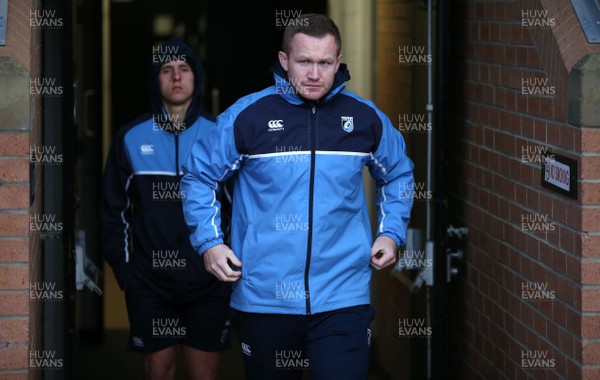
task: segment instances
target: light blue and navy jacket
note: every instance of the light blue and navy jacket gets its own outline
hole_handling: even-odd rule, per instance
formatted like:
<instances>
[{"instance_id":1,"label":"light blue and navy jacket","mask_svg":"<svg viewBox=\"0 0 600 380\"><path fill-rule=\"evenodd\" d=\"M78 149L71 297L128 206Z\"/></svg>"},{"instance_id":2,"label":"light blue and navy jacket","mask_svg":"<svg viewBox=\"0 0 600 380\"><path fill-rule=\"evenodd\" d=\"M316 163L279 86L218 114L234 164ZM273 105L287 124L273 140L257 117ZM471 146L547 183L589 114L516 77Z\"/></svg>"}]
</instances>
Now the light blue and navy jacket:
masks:
<instances>
[{"instance_id":1,"label":"light blue and navy jacket","mask_svg":"<svg viewBox=\"0 0 600 380\"><path fill-rule=\"evenodd\" d=\"M173 118L167 116L163 107L157 77L160 66L150 67L150 98L153 112L144 115L119 129L114 138L107 160L103 180L100 208L100 217L102 228L102 249L105 260L110 264L121 288L125 290L131 283L149 287L164 298L174 302L183 302L200 297L229 297L230 287L222 283L206 271L203 260L191 246L189 238L190 232L184 220L181 200L187 196L180 188L180 181L183 174L183 165L196 141L202 140L215 125L213 116L202 113L200 90L202 72L199 62L189 47L176 40L169 40L166 44L179 47L176 52L187 55L190 65L194 71L196 83L192 102L182 123L173 123Z\"/></svg>"},{"instance_id":2,"label":"light blue and navy jacket","mask_svg":"<svg viewBox=\"0 0 600 380\"><path fill-rule=\"evenodd\" d=\"M192 231L191 243L200 254L223 241L220 229L220 204L216 196L219 184L237 171L234 186L231 249L242 262L242 277L233 286L231 307L245 312L287 314L310 314L370 303L369 290L372 237L363 184L363 168L367 166L376 183L378 218L377 235L391 237L400 248L404 244L413 198L404 196L413 186L412 161L407 157L404 140L385 115L371 103L344 89L349 75L344 65L340 65L331 91L319 102L308 102L296 94L281 67L274 69L276 85L242 98L218 117L215 130L195 145L185 167L182 188L187 194L184 204L185 219Z\"/></svg>"}]
</instances>

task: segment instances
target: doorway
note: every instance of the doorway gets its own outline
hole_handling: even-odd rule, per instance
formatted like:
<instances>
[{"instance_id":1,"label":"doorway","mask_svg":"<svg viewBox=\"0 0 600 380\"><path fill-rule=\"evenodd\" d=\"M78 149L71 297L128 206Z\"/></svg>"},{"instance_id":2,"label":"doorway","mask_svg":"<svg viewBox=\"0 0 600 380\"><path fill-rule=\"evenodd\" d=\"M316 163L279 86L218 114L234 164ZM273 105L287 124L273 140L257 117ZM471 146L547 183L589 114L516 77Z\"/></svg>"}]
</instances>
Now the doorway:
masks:
<instances>
[{"instance_id":1,"label":"doorway","mask_svg":"<svg viewBox=\"0 0 600 380\"><path fill-rule=\"evenodd\" d=\"M123 294L118 287L110 267L103 262L99 249L98 198L105 159L113 136L120 127L148 110L147 68L152 56L152 46L169 36L174 35L185 39L201 58L205 71L205 110L214 114L220 113L240 97L271 85L273 80L267 69L276 61L283 29L276 26L276 12L282 8L300 10L304 13L313 12L326 13L326 0L298 1L266 1L247 3L202 0L194 2L179 0L163 1L151 0L77 0L73 3L74 25L73 38L77 86L78 151L75 178L78 207L76 211L76 228L89 259L102 269L103 275L98 284L103 291L102 298L86 289L77 294L77 341L74 345L74 377L84 379L120 379L143 378L143 366L141 356L127 352L128 324ZM234 340L232 349L222 359L221 378L226 379L241 379L241 358L238 347ZM183 371L178 371L177 379L184 379ZM183 369L182 363L178 363L178 368Z\"/></svg>"},{"instance_id":2,"label":"doorway","mask_svg":"<svg viewBox=\"0 0 600 380\"><path fill-rule=\"evenodd\" d=\"M329 13L343 32L344 52L353 77L349 88L367 99L374 99L374 31L377 20L375 2L354 0L270 1L251 2L217 1L204 0L192 2L181 0L74 0L73 4L74 20L74 59L76 81L77 139L78 153L74 179L78 204L75 213L76 230L84 233L80 239L84 242L86 254L105 273L98 284L104 293L102 298L86 289L77 295L77 341L74 355L75 377L83 379L122 379L142 378L142 357L126 351L128 327L124 298L115 281L111 269L104 264L99 252L98 197L105 158L112 138L118 128L148 110L147 68L151 58L153 45L170 35L177 35L185 39L199 55L205 67L205 109L214 114L220 113L240 97L273 84L268 69L276 60L283 29L276 27L276 11L289 10L308 12ZM373 379L391 379L410 374L410 378L421 379L425 373L426 344L421 340L400 340L396 334L379 348L393 347L394 357L384 358L381 364L375 356ZM376 288L373 299L382 312L375 323L383 331L391 326L393 334L402 316L395 312L386 314L385 303L402 302L409 318L423 318L425 299L423 293L413 298L401 282L392 279L396 299ZM222 379L240 379L241 357L236 343L223 360ZM424 109L426 78L423 70L414 70L411 94L413 110ZM414 38L421 46L424 36L424 10L415 4L411 11L415 20ZM423 228L423 204L414 208L412 228ZM420 137L410 141L413 152L424 152L427 144ZM416 176L424 178L423 154L418 154Z\"/></svg>"}]
</instances>

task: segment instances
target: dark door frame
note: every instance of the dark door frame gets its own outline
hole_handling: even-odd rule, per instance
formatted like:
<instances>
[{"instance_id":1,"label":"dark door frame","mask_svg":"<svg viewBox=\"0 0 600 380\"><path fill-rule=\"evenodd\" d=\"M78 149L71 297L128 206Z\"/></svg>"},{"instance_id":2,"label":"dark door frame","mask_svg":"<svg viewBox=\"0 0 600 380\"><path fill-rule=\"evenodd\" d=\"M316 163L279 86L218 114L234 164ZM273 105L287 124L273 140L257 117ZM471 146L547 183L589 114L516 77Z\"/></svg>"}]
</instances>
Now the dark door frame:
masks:
<instances>
[{"instance_id":1,"label":"dark door frame","mask_svg":"<svg viewBox=\"0 0 600 380\"><path fill-rule=\"evenodd\" d=\"M446 186L448 179L445 175L448 171L447 142L446 134L449 127L449 114L446 102L449 92L449 81L451 70L449 66L449 4L449 0L437 0L435 4L435 20L434 99L435 110L434 115L434 187L433 202L434 223L433 232L435 244L434 275L433 297L431 302L432 316L431 327L432 325L431 379L444 380L452 377L449 371L448 329L450 328L448 314L450 285L447 278L448 269L447 265L448 249L447 233L448 223L446 191Z\"/></svg>"},{"instance_id":2,"label":"dark door frame","mask_svg":"<svg viewBox=\"0 0 600 380\"><path fill-rule=\"evenodd\" d=\"M42 343L43 349L54 353L56 358L62 358L62 368L46 368L43 372L44 380L72 379L72 344L74 340L74 310L75 280L73 268L74 252L74 209L75 201L73 189L76 140L76 131L74 127L73 67L72 26L72 0L44 0L42 4L42 9L56 10L56 16L62 18L63 24L61 28L43 29L42 62L42 78L53 78L63 89L62 96L42 98L42 141L44 146L55 147L63 156L62 165L47 165L43 166L42 195L42 215L51 215L62 223L62 233L51 238L47 234L42 243L43 282L55 284L56 288L62 290L63 297L61 301L51 300L43 300L43 316Z\"/></svg>"}]
</instances>

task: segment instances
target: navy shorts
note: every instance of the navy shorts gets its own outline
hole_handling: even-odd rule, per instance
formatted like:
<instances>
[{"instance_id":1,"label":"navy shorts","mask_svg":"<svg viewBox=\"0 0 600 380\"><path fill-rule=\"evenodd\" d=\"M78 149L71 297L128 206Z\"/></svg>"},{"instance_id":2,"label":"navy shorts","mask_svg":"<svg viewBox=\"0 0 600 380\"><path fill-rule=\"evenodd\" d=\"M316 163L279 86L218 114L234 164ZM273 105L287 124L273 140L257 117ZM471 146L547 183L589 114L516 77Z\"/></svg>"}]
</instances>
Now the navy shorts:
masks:
<instances>
[{"instance_id":1,"label":"navy shorts","mask_svg":"<svg viewBox=\"0 0 600 380\"><path fill-rule=\"evenodd\" d=\"M229 306L229 300L225 298L202 298L182 303L176 303L165 299L146 286L141 285L136 282L126 289L125 295L130 326L130 333L128 349L135 352L148 353L156 352L177 344L182 344L200 350L210 352L222 351L230 348L230 322L231 310Z\"/></svg>"},{"instance_id":2,"label":"navy shorts","mask_svg":"<svg viewBox=\"0 0 600 380\"><path fill-rule=\"evenodd\" d=\"M360 305L327 312L309 315L256 314L234 311L232 321L238 333L240 340L246 378L266 380L277 379L301 379L304 372L308 371L312 380L342 379L347 380L364 380L368 378L369 352L371 336L370 323L375 315L371 305Z\"/></svg>"}]
</instances>

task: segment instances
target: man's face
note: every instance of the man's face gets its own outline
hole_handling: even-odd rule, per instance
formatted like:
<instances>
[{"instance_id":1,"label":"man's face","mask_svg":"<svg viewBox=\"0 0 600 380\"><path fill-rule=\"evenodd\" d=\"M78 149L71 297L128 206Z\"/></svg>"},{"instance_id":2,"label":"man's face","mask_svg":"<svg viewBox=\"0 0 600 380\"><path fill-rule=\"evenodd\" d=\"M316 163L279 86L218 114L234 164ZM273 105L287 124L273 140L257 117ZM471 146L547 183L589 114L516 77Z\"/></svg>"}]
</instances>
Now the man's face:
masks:
<instances>
[{"instance_id":1,"label":"man's face","mask_svg":"<svg viewBox=\"0 0 600 380\"><path fill-rule=\"evenodd\" d=\"M334 80L334 76L338 69L341 61L341 55L337 55L337 46L334 37L329 34L321 38L312 37L302 33L298 33L293 36L290 44L289 53L279 51L279 59L282 66L287 72L289 81L297 93L307 99L315 101L319 100L331 89Z\"/></svg>"},{"instance_id":2,"label":"man's face","mask_svg":"<svg viewBox=\"0 0 600 380\"><path fill-rule=\"evenodd\" d=\"M160 90L164 101L166 104L175 106L189 104L191 101L194 90L194 74L189 64L184 61L172 61L163 65L160 70L158 75L159 79Z\"/></svg>"}]
</instances>

